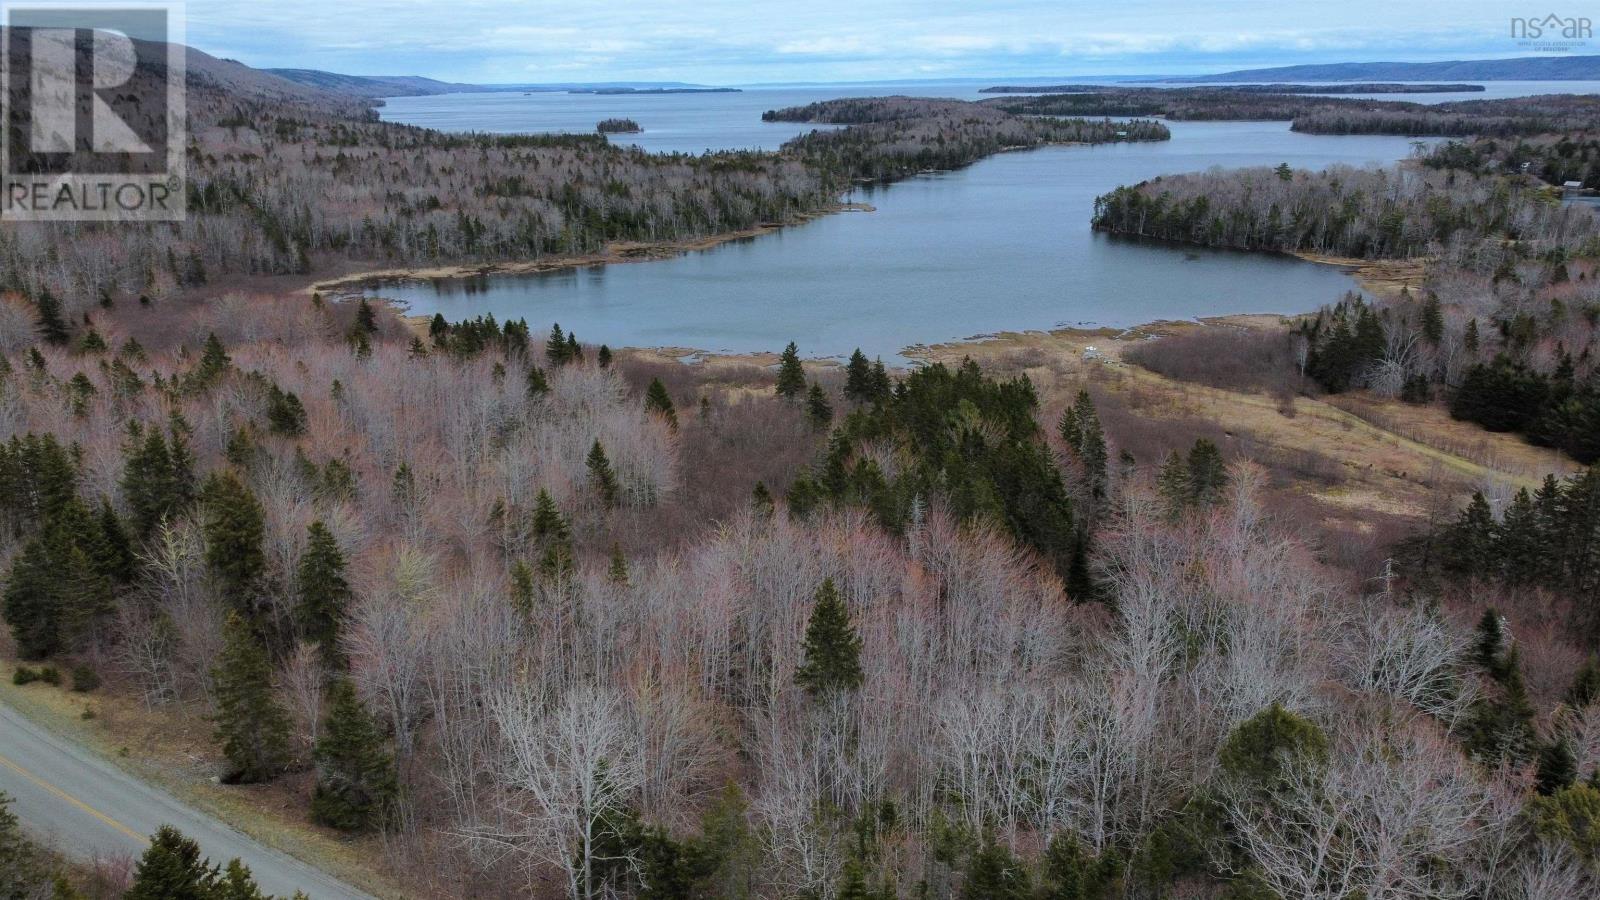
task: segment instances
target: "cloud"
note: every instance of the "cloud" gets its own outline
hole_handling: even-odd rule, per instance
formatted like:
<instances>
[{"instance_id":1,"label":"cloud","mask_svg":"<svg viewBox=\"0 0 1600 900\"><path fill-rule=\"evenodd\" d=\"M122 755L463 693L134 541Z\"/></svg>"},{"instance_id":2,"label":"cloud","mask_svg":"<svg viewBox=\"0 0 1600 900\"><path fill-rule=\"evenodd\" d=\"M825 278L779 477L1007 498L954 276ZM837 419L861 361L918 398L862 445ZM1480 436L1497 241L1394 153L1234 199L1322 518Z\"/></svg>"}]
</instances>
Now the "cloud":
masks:
<instances>
[{"instance_id":1,"label":"cloud","mask_svg":"<svg viewBox=\"0 0 1600 900\"><path fill-rule=\"evenodd\" d=\"M190 42L259 65L314 67L358 73L415 73L460 80L525 81L545 71L603 79L679 79L729 83L917 76L927 72L970 74L1176 73L1251 65L1389 58L1417 59L1518 54L1507 32L1507 9L1497 0L1395 4L1390 0L1344 0L1335 7L1250 0L1214 0L1204 5L1176 0L990 0L981 3L956 0L807 0L801 3L754 0L590 0L582 4L544 0L456 0L447 4L414 0L291 0L247 5L231 0L188 0Z\"/></svg>"}]
</instances>

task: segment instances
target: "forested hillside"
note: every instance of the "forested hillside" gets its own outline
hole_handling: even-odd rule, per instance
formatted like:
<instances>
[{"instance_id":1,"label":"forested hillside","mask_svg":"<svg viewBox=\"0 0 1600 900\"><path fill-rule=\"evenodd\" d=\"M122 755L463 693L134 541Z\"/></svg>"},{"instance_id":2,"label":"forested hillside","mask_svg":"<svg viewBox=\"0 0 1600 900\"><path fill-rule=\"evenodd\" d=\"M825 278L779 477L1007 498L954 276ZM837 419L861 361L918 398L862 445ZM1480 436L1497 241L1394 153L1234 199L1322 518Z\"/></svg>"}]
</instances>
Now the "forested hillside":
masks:
<instances>
[{"instance_id":1,"label":"forested hillside","mask_svg":"<svg viewBox=\"0 0 1600 900\"><path fill-rule=\"evenodd\" d=\"M1469 100L1432 104L1316 96L1251 87L1179 88L1142 88L1117 86L1071 93L995 98L982 103L1017 114L1077 116L1164 116L1171 119L1202 121L1243 120L1292 121L1292 130L1320 134L1384 134L1461 137L1474 136L1517 137L1593 128L1600 113L1600 99L1590 95L1571 94L1491 100Z\"/></svg>"},{"instance_id":2,"label":"forested hillside","mask_svg":"<svg viewBox=\"0 0 1600 900\"><path fill-rule=\"evenodd\" d=\"M1359 589L1268 513L1266 473L1201 439L1162 465L1130 466L1134 446L1103 426L1088 392L1047 415L1029 380L937 367L901 379L858 358L840 375L818 380L790 350L775 375L752 371L736 390L517 323L437 323L425 340L379 309L334 307L304 298L200 308L168 327L189 349L144 349L125 337L124 323L162 312L121 304L69 346L42 339L9 353L0 386L0 507L8 565L3 607L10 648L27 660L93 670L152 708L180 716L210 709L226 781L307 785L280 795L329 828L383 833L405 849L397 870L435 894L570 896L1021 896L1143 896L1181 885L1219 895L1246 889L1298 897L1339 876L1378 896L1424 884L1429 894L1467 896L1590 879L1585 848L1559 829L1595 797L1580 775L1600 767L1592 691L1560 704L1516 689L1515 638L1477 639L1422 598ZM1337 865L1305 861L1330 839ZM1312 831L1281 829L1284 816L1318 823Z\"/></svg>"},{"instance_id":3,"label":"forested hillside","mask_svg":"<svg viewBox=\"0 0 1600 900\"><path fill-rule=\"evenodd\" d=\"M375 122L366 106L221 62L196 83L191 217L174 227L0 226L0 645L16 689L62 709L87 696L81 727L187 783L263 831L326 837L418 897L990 900L1567 898L1600 890L1600 606L1593 469L1520 494L1477 482L1501 470L1435 452L1433 473L1382 472L1380 485L1422 486L1428 508L1358 496L1343 449L1359 420L1340 417L1333 450L1275 446L1262 419L1293 421L1297 396L1232 406L1257 418L1206 417L1202 393L1160 392L1132 368L1087 352L939 361L901 372L856 352L844 366L806 364L793 343L775 357L685 364L675 355L597 346L551 322L412 320L358 297L331 297L271 277L359 267L522 260L595 252L609 241L670 242L800 218L828 208L851 183L967 164L989 153L1067 141L1162 140L1159 122L1036 118L986 105L888 98L776 111L776 119L845 123L768 153L653 156L586 137L454 135ZM1447 169L1297 171L1283 168L1162 178L1101 197L1098 228L1213 245L1431 261L1419 288L1380 303L1352 297L1275 334L1270 360L1331 394L1363 387L1417 401L1446 393L1453 412L1594 459L1597 310L1595 219L1528 181ZM163 829L136 866L95 865L104 896L257 898L246 873L213 868L182 835ZM1 810L0 895L74 896Z\"/></svg>"},{"instance_id":4,"label":"forested hillside","mask_svg":"<svg viewBox=\"0 0 1600 900\"><path fill-rule=\"evenodd\" d=\"M965 101L889 97L827 101L763 113L764 120L844 124L852 127L831 131L817 130L789 141L783 148L836 182L892 180L922 171L960 168L999 151L1025 149L1056 143L1099 143L1169 139L1167 128L1157 122L1068 119L1016 115Z\"/></svg>"}]
</instances>

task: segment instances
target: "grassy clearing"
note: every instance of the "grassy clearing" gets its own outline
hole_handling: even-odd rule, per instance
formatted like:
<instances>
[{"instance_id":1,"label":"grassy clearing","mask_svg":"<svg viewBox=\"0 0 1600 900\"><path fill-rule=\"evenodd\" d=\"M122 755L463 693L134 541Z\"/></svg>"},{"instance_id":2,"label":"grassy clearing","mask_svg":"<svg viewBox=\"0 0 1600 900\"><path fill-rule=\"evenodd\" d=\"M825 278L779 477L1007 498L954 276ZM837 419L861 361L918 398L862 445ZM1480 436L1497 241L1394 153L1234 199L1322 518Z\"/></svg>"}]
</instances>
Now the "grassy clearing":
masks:
<instances>
[{"instance_id":1,"label":"grassy clearing","mask_svg":"<svg viewBox=\"0 0 1600 900\"><path fill-rule=\"evenodd\" d=\"M1457 496L1491 482L1535 487L1546 472L1567 473L1578 467L1557 453L1529 445L1512 435L1494 434L1450 419L1442 409L1349 395L1329 400L1304 397L1278 397L1176 381L1121 360L1124 351L1141 342L1187 329L1219 326L1255 328L1280 326L1279 317L1241 316L1198 323L1162 323L1118 333L1105 330L1007 333L974 342L938 345L914 351L917 359L955 364L969 355L987 369L1026 372L1039 388L1045 409L1060 408L1070 395L1086 383L1155 422L1188 423L1199 420L1215 424L1238 450L1257 458L1333 460L1338 469L1324 477L1294 477L1302 493L1328 505L1332 515L1375 513L1423 519L1442 490Z\"/></svg>"}]
</instances>

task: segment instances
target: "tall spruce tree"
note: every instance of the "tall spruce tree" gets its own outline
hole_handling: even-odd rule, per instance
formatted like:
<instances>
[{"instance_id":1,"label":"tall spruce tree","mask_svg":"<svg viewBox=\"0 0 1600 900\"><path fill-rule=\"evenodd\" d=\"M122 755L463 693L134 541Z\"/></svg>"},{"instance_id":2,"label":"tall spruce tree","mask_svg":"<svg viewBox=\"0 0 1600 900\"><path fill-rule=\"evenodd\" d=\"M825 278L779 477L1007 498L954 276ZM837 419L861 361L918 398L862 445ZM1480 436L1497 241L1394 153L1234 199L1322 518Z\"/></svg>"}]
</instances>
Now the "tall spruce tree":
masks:
<instances>
[{"instance_id":1,"label":"tall spruce tree","mask_svg":"<svg viewBox=\"0 0 1600 900\"><path fill-rule=\"evenodd\" d=\"M177 513L180 503L180 495L177 477L166 439L158 428L144 428L142 440L135 436L130 442L125 458L122 485L125 497L131 512L135 532L140 538L148 537L162 520Z\"/></svg>"},{"instance_id":2,"label":"tall spruce tree","mask_svg":"<svg viewBox=\"0 0 1600 900\"><path fill-rule=\"evenodd\" d=\"M296 394L284 391L274 383L269 388L266 406L266 414L269 431L280 436L296 437L304 434L307 424L307 415L303 404Z\"/></svg>"},{"instance_id":3,"label":"tall spruce tree","mask_svg":"<svg viewBox=\"0 0 1600 900\"><path fill-rule=\"evenodd\" d=\"M63 650L61 627L61 600L56 562L43 535L37 535L26 543L12 563L0 608L3 613L19 652L24 659L42 659Z\"/></svg>"},{"instance_id":4,"label":"tall spruce tree","mask_svg":"<svg viewBox=\"0 0 1600 900\"><path fill-rule=\"evenodd\" d=\"M382 734L375 721L360 701L349 681L340 678L331 686L328 714L313 753L316 770L316 783L311 805L312 819L322 824L345 831L362 832L375 830L381 827L399 792L393 757L386 749Z\"/></svg>"},{"instance_id":5,"label":"tall spruce tree","mask_svg":"<svg viewBox=\"0 0 1600 900\"><path fill-rule=\"evenodd\" d=\"M1157 490L1170 516L1177 516L1191 505L1192 499L1188 466L1181 454L1176 450L1172 450L1157 475Z\"/></svg>"},{"instance_id":6,"label":"tall spruce tree","mask_svg":"<svg viewBox=\"0 0 1600 900\"><path fill-rule=\"evenodd\" d=\"M1187 460L1191 495L1193 502L1203 507L1214 505L1220 501L1227 484L1227 474L1221 453L1214 443L1207 439L1199 438L1193 446Z\"/></svg>"},{"instance_id":7,"label":"tall spruce tree","mask_svg":"<svg viewBox=\"0 0 1600 900\"><path fill-rule=\"evenodd\" d=\"M70 331L62 311L60 301L47 289L43 289L36 300L37 314L37 330L40 337L48 343L60 346L65 345L70 341Z\"/></svg>"},{"instance_id":8,"label":"tall spruce tree","mask_svg":"<svg viewBox=\"0 0 1600 900\"><path fill-rule=\"evenodd\" d=\"M820 384L813 382L810 387L807 396L807 415L815 426L819 428L825 428L831 423L833 416L833 408Z\"/></svg>"},{"instance_id":9,"label":"tall spruce tree","mask_svg":"<svg viewBox=\"0 0 1600 900\"><path fill-rule=\"evenodd\" d=\"M1421 313L1421 327L1424 338L1431 344L1436 346L1441 342L1444 332L1444 321L1441 304L1437 295L1429 290L1423 303Z\"/></svg>"},{"instance_id":10,"label":"tall spruce tree","mask_svg":"<svg viewBox=\"0 0 1600 900\"><path fill-rule=\"evenodd\" d=\"M358 303L356 315L356 327L361 331L367 334L376 334L378 330L378 323L375 310L366 298L362 297Z\"/></svg>"},{"instance_id":11,"label":"tall spruce tree","mask_svg":"<svg viewBox=\"0 0 1600 900\"><path fill-rule=\"evenodd\" d=\"M678 420L673 402L665 386L659 378L654 378L646 391L645 406L646 410L662 416L674 430L678 427Z\"/></svg>"},{"instance_id":12,"label":"tall spruce tree","mask_svg":"<svg viewBox=\"0 0 1600 900\"><path fill-rule=\"evenodd\" d=\"M776 392L778 396L794 400L799 399L806 391L807 385L803 367L799 358L796 345L791 341L781 354L776 383Z\"/></svg>"},{"instance_id":13,"label":"tall spruce tree","mask_svg":"<svg viewBox=\"0 0 1600 900\"><path fill-rule=\"evenodd\" d=\"M234 608L249 615L254 615L260 579L265 572L266 560L263 548L265 521L263 509L252 491L231 472L214 473L207 481L202 493L204 512L205 559L212 574Z\"/></svg>"},{"instance_id":14,"label":"tall spruce tree","mask_svg":"<svg viewBox=\"0 0 1600 900\"><path fill-rule=\"evenodd\" d=\"M607 508L617 506L621 494L617 478L601 443L597 438L593 444L586 461L590 483Z\"/></svg>"},{"instance_id":15,"label":"tall spruce tree","mask_svg":"<svg viewBox=\"0 0 1600 900\"><path fill-rule=\"evenodd\" d=\"M827 578L818 589L804 639L802 663L796 671L796 681L813 696L838 690L854 690L860 686L864 677L860 663L861 639L850 622L847 608L840 597L832 578Z\"/></svg>"},{"instance_id":16,"label":"tall spruce tree","mask_svg":"<svg viewBox=\"0 0 1600 900\"><path fill-rule=\"evenodd\" d=\"M271 664L265 648L249 622L233 613L225 626L225 645L213 671L217 711L214 718L216 738L231 767L227 780L244 783L267 781L281 773L289 761L289 719L273 692Z\"/></svg>"},{"instance_id":17,"label":"tall spruce tree","mask_svg":"<svg viewBox=\"0 0 1600 900\"><path fill-rule=\"evenodd\" d=\"M560 325L557 323L553 325L546 343L546 357L551 366L560 366L569 361L567 340Z\"/></svg>"},{"instance_id":18,"label":"tall spruce tree","mask_svg":"<svg viewBox=\"0 0 1600 900\"><path fill-rule=\"evenodd\" d=\"M1575 677L1564 698L1567 705L1576 710L1583 710L1600 698L1600 659L1591 654L1587 659Z\"/></svg>"},{"instance_id":19,"label":"tall spruce tree","mask_svg":"<svg viewBox=\"0 0 1600 900\"><path fill-rule=\"evenodd\" d=\"M302 634L305 638L318 644L325 661L332 665L341 665L343 656L339 647L340 630L353 596L345 574L346 563L336 539L323 522L315 521L308 527L308 545L299 565L296 582L299 598L298 618Z\"/></svg>"},{"instance_id":20,"label":"tall spruce tree","mask_svg":"<svg viewBox=\"0 0 1600 900\"><path fill-rule=\"evenodd\" d=\"M857 402L869 402L875 399L875 389L873 381L873 371L865 355L858 348L852 353L846 368L847 376L843 394L847 399Z\"/></svg>"},{"instance_id":21,"label":"tall spruce tree","mask_svg":"<svg viewBox=\"0 0 1600 900\"><path fill-rule=\"evenodd\" d=\"M151 843L136 866L132 885L124 895L124 900L215 900L215 888L219 875L218 869L202 856L198 844L171 826L163 825L151 839Z\"/></svg>"}]
</instances>

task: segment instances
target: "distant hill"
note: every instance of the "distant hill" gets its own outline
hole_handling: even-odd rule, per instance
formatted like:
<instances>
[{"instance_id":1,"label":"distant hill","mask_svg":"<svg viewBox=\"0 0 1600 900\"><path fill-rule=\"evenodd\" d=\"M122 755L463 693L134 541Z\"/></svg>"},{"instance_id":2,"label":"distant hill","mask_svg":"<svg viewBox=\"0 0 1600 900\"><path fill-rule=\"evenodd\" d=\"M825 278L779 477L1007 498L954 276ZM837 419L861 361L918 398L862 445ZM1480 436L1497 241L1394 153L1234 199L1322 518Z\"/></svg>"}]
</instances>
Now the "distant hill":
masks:
<instances>
[{"instance_id":1,"label":"distant hill","mask_svg":"<svg viewBox=\"0 0 1600 900\"><path fill-rule=\"evenodd\" d=\"M573 92L602 94L619 93L673 93L734 91L730 88L719 88L680 82L589 82L528 84L478 84L447 82L420 76L379 76L349 75L311 69L273 68L259 70L302 85L347 96L368 99L407 96L427 96L451 93L506 92Z\"/></svg>"},{"instance_id":2,"label":"distant hill","mask_svg":"<svg viewBox=\"0 0 1600 900\"><path fill-rule=\"evenodd\" d=\"M1468 60L1425 63L1388 62L1300 65L1231 71L1213 75L1146 79L1153 82L1176 83L1311 81L1345 81L1520 80L1539 81L1600 80L1600 56L1555 56L1486 60Z\"/></svg>"},{"instance_id":3,"label":"distant hill","mask_svg":"<svg viewBox=\"0 0 1600 900\"><path fill-rule=\"evenodd\" d=\"M453 83L417 76L370 76L348 75L310 69L270 68L260 70L297 83L350 96L373 98L404 96L423 96L448 93L475 92L493 89L477 85Z\"/></svg>"}]
</instances>

